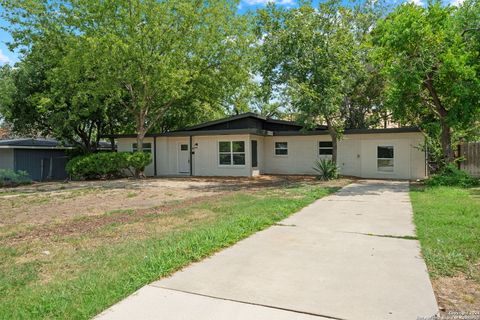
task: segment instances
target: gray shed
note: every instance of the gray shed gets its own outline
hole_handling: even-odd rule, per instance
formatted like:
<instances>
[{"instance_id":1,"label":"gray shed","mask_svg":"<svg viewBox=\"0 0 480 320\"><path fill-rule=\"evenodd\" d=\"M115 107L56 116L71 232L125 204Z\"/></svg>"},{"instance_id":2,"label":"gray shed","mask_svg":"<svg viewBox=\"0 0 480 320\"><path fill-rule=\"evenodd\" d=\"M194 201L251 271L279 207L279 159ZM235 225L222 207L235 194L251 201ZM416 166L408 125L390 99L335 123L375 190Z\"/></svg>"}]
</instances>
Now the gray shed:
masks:
<instances>
[{"instance_id":1,"label":"gray shed","mask_svg":"<svg viewBox=\"0 0 480 320\"><path fill-rule=\"evenodd\" d=\"M0 169L11 169L17 171L26 171L34 181L57 180L61 180L66 179L68 175L65 170L65 166L69 159L66 150L74 148L70 146L62 146L58 141L49 139L13 139L9 140L0 140Z\"/></svg>"}]
</instances>

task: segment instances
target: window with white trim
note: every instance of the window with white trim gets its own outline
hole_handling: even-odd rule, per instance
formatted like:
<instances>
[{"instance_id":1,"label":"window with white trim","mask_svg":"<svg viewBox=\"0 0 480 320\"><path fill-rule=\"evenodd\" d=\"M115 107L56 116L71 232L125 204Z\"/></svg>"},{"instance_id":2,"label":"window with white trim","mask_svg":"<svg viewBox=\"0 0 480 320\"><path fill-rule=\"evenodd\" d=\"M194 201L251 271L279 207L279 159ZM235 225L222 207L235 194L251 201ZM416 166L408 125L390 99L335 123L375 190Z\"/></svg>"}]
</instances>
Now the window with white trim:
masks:
<instances>
[{"instance_id":1,"label":"window with white trim","mask_svg":"<svg viewBox=\"0 0 480 320\"><path fill-rule=\"evenodd\" d=\"M223 165L227 166L232 165L245 165L245 141L219 141L219 165Z\"/></svg>"},{"instance_id":2,"label":"window with white trim","mask_svg":"<svg viewBox=\"0 0 480 320\"><path fill-rule=\"evenodd\" d=\"M143 152L147 153L151 153L152 151L152 144L150 143L143 143ZM133 152L137 152L138 150L137 146L139 145L137 143L133 143L132 146L132 150Z\"/></svg>"},{"instance_id":3,"label":"window with white trim","mask_svg":"<svg viewBox=\"0 0 480 320\"><path fill-rule=\"evenodd\" d=\"M332 155L333 153L333 146L331 141L320 141L319 144L319 155Z\"/></svg>"},{"instance_id":4,"label":"window with white trim","mask_svg":"<svg viewBox=\"0 0 480 320\"><path fill-rule=\"evenodd\" d=\"M284 155L282 156L288 155L288 143L286 142L275 142L275 155Z\"/></svg>"},{"instance_id":5,"label":"window with white trim","mask_svg":"<svg viewBox=\"0 0 480 320\"><path fill-rule=\"evenodd\" d=\"M377 170L380 172L393 172L394 170L394 147L392 146L377 146Z\"/></svg>"}]
</instances>

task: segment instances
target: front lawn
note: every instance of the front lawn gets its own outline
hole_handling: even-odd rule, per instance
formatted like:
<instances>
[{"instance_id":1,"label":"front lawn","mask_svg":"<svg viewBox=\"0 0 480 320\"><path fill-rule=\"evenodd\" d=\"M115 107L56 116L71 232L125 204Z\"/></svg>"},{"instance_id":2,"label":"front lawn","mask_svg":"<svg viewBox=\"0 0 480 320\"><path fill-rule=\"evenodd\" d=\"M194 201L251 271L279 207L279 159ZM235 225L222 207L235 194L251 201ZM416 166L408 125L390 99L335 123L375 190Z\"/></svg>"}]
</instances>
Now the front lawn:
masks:
<instances>
[{"instance_id":1,"label":"front lawn","mask_svg":"<svg viewBox=\"0 0 480 320\"><path fill-rule=\"evenodd\" d=\"M473 311L480 306L480 202L478 189L466 189L454 187L413 187L410 193L414 211L414 219L424 258L428 267L440 306L444 309L451 310Z\"/></svg>"},{"instance_id":2,"label":"front lawn","mask_svg":"<svg viewBox=\"0 0 480 320\"><path fill-rule=\"evenodd\" d=\"M63 222L58 222L0 235L0 319L37 319L41 318L88 319L130 294L144 285L169 274L195 261L199 260L281 220L317 199L336 191L339 187L330 187L326 184L311 183L287 183L252 191L244 190L208 197L194 199L189 202L174 202L155 208L108 211L102 215L86 216Z\"/></svg>"}]
</instances>

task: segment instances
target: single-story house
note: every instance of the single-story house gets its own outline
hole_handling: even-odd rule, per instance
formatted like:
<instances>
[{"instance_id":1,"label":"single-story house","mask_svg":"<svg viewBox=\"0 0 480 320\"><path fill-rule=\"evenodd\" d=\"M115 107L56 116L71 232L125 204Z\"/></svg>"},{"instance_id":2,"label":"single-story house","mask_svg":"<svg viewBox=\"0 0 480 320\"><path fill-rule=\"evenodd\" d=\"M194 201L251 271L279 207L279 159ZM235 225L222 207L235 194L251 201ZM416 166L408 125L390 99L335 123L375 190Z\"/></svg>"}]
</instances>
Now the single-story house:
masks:
<instances>
[{"instance_id":1,"label":"single-story house","mask_svg":"<svg viewBox=\"0 0 480 320\"><path fill-rule=\"evenodd\" d=\"M11 169L17 171L26 171L32 180L38 181L51 180L59 180L66 179L68 175L64 169L69 158L65 151L74 147L69 146L62 146L58 141L49 139L40 139L22 138L18 139L0 140L0 169Z\"/></svg>"},{"instance_id":2,"label":"single-story house","mask_svg":"<svg viewBox=\"0 0 480 320\"><path fill-rule=\"evenodd\" d=\"M145 173L149 176L181 175L204 176L244 176L248 177L264 174L315 174L313 167L316 159L331 157L332 151L331 139L325 126L320 126L311 131L302 130L302 126L294 122L272 119L252 113L247 113L209 122L176 131L146 135L143 147L144 151L152 153L153 161L146 169ZM372 129L356 129L346 130L338 145L337 161L341 174L366 178L397 179L420 179L426 177L426 153L419 148L425 142L425 135L417 128L402 128ZM117 151L135 151L137 147L136 134L120 134L107 137L117 139Z\"/></svg>"}]
</instances>

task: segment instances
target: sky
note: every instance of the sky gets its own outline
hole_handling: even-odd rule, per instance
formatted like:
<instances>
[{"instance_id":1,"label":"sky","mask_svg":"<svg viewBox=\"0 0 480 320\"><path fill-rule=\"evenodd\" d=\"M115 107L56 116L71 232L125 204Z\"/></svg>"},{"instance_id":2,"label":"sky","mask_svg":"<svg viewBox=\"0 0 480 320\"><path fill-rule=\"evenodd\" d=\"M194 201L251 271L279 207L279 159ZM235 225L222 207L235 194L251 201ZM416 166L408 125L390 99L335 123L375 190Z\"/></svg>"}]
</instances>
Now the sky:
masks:
<instances>
[{"instance_id":1,"label":"sky","mask_svg":"<svg viewBox=\"0 0 480 320\"><path fill-rule=\"evenodd\" d=\"M298 4L298 0L242 0L239 5L238 8L239 13L243 13L263 7L269 2L275 2L277 5L287 7L294 7ZM18 53L10 51L7 46L6 43L12 40L9 34L3 30L0 29L0 65L8 63L12 65L19 61L19 57ZM423 5L427 0L392 0L390 1L398 2L409 1L417 4L418 5ZM457 5L464 0L444 0L449 3ZM8 26L6 22L0 19L0 28ZM314 1L314 4L318 3L318 1ZM0 12L3 10L0 6Z\"/></svg>"}]
</instances>

